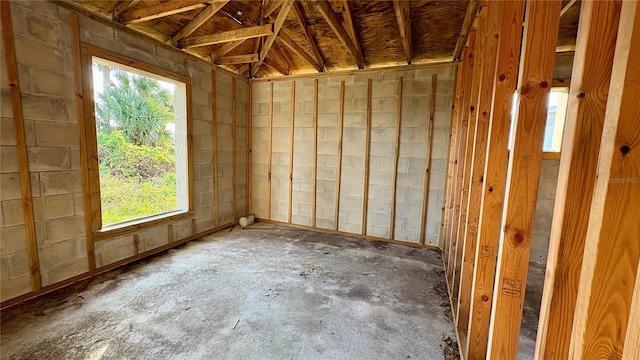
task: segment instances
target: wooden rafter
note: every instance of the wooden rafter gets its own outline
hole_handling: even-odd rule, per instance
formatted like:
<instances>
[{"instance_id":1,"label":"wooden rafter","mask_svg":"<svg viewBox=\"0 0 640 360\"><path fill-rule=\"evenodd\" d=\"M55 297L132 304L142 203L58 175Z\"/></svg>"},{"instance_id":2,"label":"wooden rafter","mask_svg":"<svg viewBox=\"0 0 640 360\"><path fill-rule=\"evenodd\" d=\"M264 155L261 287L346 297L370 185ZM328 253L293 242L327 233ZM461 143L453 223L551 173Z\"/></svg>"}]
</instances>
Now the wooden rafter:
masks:
<instances>
[{"instance_id":1,"label":"wooden rafter","mask_svg":"<svg viewBox=\"0 0 640 360\"><path fill-rule=\"evenodd\" d=\"M296 19L311 48L314 57L321 69L320 72L324 71L324 60L320 52L314 39L312 30L307 27L303 12L299 1L294 1L292 9L293 9Z\"/></svg>"},{"instance_id":2,"label":"wooden rafter","mask_svg":"<svg viewBox=\"0 0 640 360\"><path fill-rule=\"evenodd\" d=\"M239 39L241 40L236 40L225 44L212 53L209 57L209 62L215 62L215 59L220 57L226 54L243 43L243 42L248 39Z\"/></svg>"},{"instance_id":3,"label":"wooden rafter","mask_svg":"<svg viewBox=\"0 0 640 360\"><path fill-rule=\"evenodd\" d=\"M282 30L278 37L279 41L301 57L307 62L315 68L318 72L322 72L323 69L321 65L311 56L294 41Z\"/></svg>"},{"instance_id":4,"label":"wooden rafter","mask_svg":"<svg viewBox=\"0 0 640 360\"><path fill-rule=\"evenodd\" d=\"M122 13L135 6L139 1L140 0L121 0L112 11L110 16L112 20L117 21L121 15Z\"/></svg>"},{"instance_id":5,"label":"wooden rafter","mask_svg":"<svg viewBox=\"0 0 640 360\"><path fill-rule=\"evenodd\" d=\"M289 71L281 65L274 61L265 58L262 62L265 65L282 74L283 75L289 75ZM258 67L257 66L252 69L252 72L255 71L257 72Z\"/></svg>"},{"instance_id":6,"label":"wooden rafter","mask_svg":"<svg viewBox=\"0 0 640 360\"><path fill-rule=\"evenodd\" d=\"M280 62L280 63L285 65L288 70L289 74L291 74L291 70L295 68L293 61L289 53L283 48L274 44L271 51Z\"/></svg>"},{"instance_id":7,"label":"wooden rafter","mask_svg":"<svg viewBox=\"0 0 640 360\"><path fill-rule=\"evenodd\" d=\"M570 0L561 10L560 16L562 17L566 12L571 9L571 7L579 0Z\"/></svg>"},{"instance_id":8,"label":"wooden rafter","mask_svg":"<svg viewBox=\"0 0 640 360\"><path fill-rule=\"evenodd\" d=\"M124 24L128 24L141 22L159 18L203 7L207 6L207 1L199 0L186 0L182 1L178 1L164 2L159 4L138 9L129 9L121 14L119 21ZM219 2L219 0L208 2L210 3Z\"/></svg>"},{"instance_id":9,"label":"wooden rafter","mask_svg":"<svg viewBox=\"0 0 640 360\"><path fill-rule=\"evenodd\" d=\"M358 68L363 69L364 67L364 61L362 53L347 32L328 2L326 1L318 1L316 4L320 12L342 45L346 47L350 54L356 62Z\"/></svg>"},{"instance_id":10,"label":"wooden rafter","mask_svg":"<svg viewBox=\"0 0 640 360\"><path fill-rule=\"evenodd\" d=\"M267 18L280 7L281 7L284 1L285 0L272 0L264 6L263 18Z\"/></svg>"},{"instance_id":11,"label":"wooden rafter","mask_svg":"<svg viewBox=\"0 0 640 360\"><path fill-rule=\"evenodd\" d=\"M258 59L258 53L254 54L248 54L242 55L226 56L217 58L215 62L216 64L221 65L240 64L256 62Z\"/></svg>"},{"instance_id":12,"label":"wooden rafter","mask_svg":"<svg viewBox=\"0 0 640 360\"><path fill-rule=\"evenodd\" d=\"M256 65L252 70L252 75L254 76L260 66L264 61L276 38L279 32L282 27L292 5L293 0L285 0L282 4L279 11L278 15L273 25L273 30L272 34L268 36L260 51L259 60Z\"/></svg>"},{"instance_id":13,"label":"wooden rafter","mask_svg":"<svg viewBox=\"0 0 640 360\"><path fill-rule=\"evenodd\" d=\"M343 0L343 5L345 13L344 16L344 22L345 20L347 30L357 49L361 52L362 50L357 32L354 25L352 13L350 5L349 0Z\"/></svg>"},{"instance_id":14,"label":"wooden rafter","mask_svg":"<svg viewBox=\"0 0 640 360\"><path fill-rule=\"evenodd\" d=\"M186 25L173 36L171 40L172 44L175 45L181 40L189 36L212 17L226 5L230 0L224 0L222 1L213 3L208 5Z\"/></svg>"},{"instance_id":15,"label":"wooden rafter","mask_svg":"<svg viewBox=\"0 0 640 360\"><path fill-rule=\"evenodd\" d=\"M456 61L460 60L460 57L465 46L470 32L475 19L476 15L480 8L478 0L469 0L467 8L462 26L461 31L456 44L453 55L453 60Z\"/></svg>"},{"instance_id":16,"label":"wooden rafter","mask_svg":"<svg viewBox=\"0 0 640 360\"><path fill-rule=\"evenodd\" d=\"M183 49L210 45L215 44L247 39L269 35L274 35L273 24L266 24L263 25L239 29L216 33L215 34L200 36L192 38L184 39L179 42L178 47Z\"/></svg>"},{"instance_id":17,"label":"wooden rafter","mask_svg":"<svg viewBox=\"0 0 640 360\"><path fill-rule=\"evenodd\" d=\"M412 60L412 43L411 22L409 1L405 0L393 0L397 22L407 62L407 64L411 64Z\"/></svg>"}]
</instances>

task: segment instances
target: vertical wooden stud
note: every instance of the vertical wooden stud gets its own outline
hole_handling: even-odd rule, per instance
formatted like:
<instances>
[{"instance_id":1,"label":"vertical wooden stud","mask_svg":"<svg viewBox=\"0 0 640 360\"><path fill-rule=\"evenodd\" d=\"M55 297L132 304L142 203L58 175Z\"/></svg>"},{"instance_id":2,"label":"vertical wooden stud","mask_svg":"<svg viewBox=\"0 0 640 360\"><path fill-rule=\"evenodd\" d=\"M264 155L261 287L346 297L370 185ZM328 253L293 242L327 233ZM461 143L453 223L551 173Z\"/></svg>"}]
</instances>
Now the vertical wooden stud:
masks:
<instances>
[{"instance_id":1,"label":"vertical wooden stud","mask_svg":"<svg viewBox=\"0 0 640 360\"><path fill-rule=\"evenodd\" d=\"M365 160L364 169L363 209L362 220L362 235L366 235L367 231L368 200L369 180L370 157L371 127L371 108L372 86L372 79L368 79L367 97L366 118L365 152L364 156Z\"/></svg>"},{"instance_id":2,"label":"vertical wooden stud","mask_svg":"<svg viewBox=\"0 0 640 360\"><path fill-rule=\"evenodd\" d=\"M218 185L219 181L218 176L218 149L217 142L218 144L217 133L217 90L216 71L212 70L212 134L212 144L213 180L214 199L213 208L214 226L219 227L219 208L218 204L219 200Z\"/></svg>"},{"instance_id":3,"label":"vertical wooden stud","mask_svg":"<svg viewBox=\"0 0 640 360\"><path fill-rule=\"evenodd\" d=\"M236 151L237 151L237 133L236 124L237 120L236 87L236 81L235 77L232 77L232 84L231 82L232 90L232 195L233 223L238 219L237 214L237 165L236 163L237 157Z\"/></svg>"},{"instance_id":4,"label":"vertical wooden stud","mask_svg":"<svg viewBox=\"0 0 640 360\"><path fill-rule=\"evenodd\" d=\"M334 208L335 212L334 219L334 230L338 232L339 226L339 217L340 199L342 164L342 152L343 144L344 122L344 101L345 85L345 81L341 81L340 86L339 126L338 148L337 155L337 163L336 186L336 194Z\"/></svg>"},{"instance_id":5,"label":"vertical wooden stud","mask_svg":"<svg viewBox=\"0 0 640 360\"><path fill-rule=\"evenodd\" d=\"M506 1L501 3L502 19L500 23L499 48L495 74L493 76L494 86L493 90L487 149L486 151L477 240L471 296L470 315L467 333L466 352L468 360L480 360L486 358L489 324L493 293L497 248L500 229L508 161L508 143L511 120L511 108L513 96L516 88L525 3L521 1Z\"/></svg>"},{"instance_id":6,"label":"vertical wooden stud","mask_svg":"<svg viewBox=\"0 0 640 360\"><path fill-rule=\"evenodd\" d=\"M548 358L568 358L575 307L585 242L596 176L597 164L608 96L621 5L621 1L585 1L581 3L579 26L567 113L564 128L564 134L553 221L550 239L546 276L536 346L537 357Z\"/></svg>"},{"instance_id":7,"label":"vertical wooden stud","mask_svg":"<svg viewBox=\"0 0 640 360\"><path fill-rule=\"evenodd\" d=\"M289 172L288 205L288 213L287 222L290 223L292 222L292 206L293 184L293 167L294 151L295 129L295 101L296 81L292 81L291 90L291 96L290 119L290 132L289 136L290 140L289 159Z\"/></svg>"},{"instance_id":8,"label":"vertical wooden stud","mask_svg":"<svg viewBox=\"0 0 640 360\"><path fill-rule=\"evenodd\" d=\"M76 117L78 122L79 142L80 164L87 164L87 156L86 127L84 121L84 104L83 81L82 61L80 45L79 24L78 14L71 12L70 18L72 33L73 52L76 101ZM95 250L92 236L93 232L91 224L91 213L90 208L91 204L90 195L89 176L87 166L82 166L81 173L83 192L83 202L85 230L87 253L89 271L93 271L96 267L95 258Z\"/></svg>"},{"instance_id":9,"label":"vertical wooden stud","mask_svg":"<svg viewBox=\"0 0 640 360\"><path fill-rule=\"evenodd\" d=\"M457 322L458 328L466 330L468 326L475 259L477 240L477 230L479 219L482 193L489 127L489 123L492 105L492 98L496 67L497 54L500 37L500 28L502 24L503 3L489 2L486 13L486 20L481 21L480 37L481 43L479 48L481 69L479 94L476 115L475 141L473 146L469 175L467 208L462 210L466 213L466 222L462 224L463 248L459 292Z\"/></svg>"},{"instance_id":10,"label":"vertical wooden stud","mask_svg":"<svg viewBox=\"0 0 640 360\"><path fill-rule=\"evenodd\" d=\"M139 236L138 234L134 234L133 237L133 242L134 254L137 255L139 254Z\"/></svg>"},{"instance_id":11,"label":"vertical wooden stud","mask_svg":"<svg viewBox=\"0 0 640 360\"><path fill-rule=\"evenodd\" d=\"M251 84L247 82L247 115L247 147L246 151L247 163L247 171L246 200L247 214L252 214L251 204L252 188L252 88Z\"/></svg>"},{"instance_id":12,"label":"vertical wooden stud","mask_svg":"<svg viewBox=\"0 0 640 360\"><path fill-rule=\"evenodd\" d=\"M569 354L569 359L622 358L629 325L629 312L638 310L631 308L634 289L637 279L640 254L640 129L640 61L640 1L624 1L622 5L609 92L597 169L595 187L590 214L579 286ZM631 335L638 338L638 332Z\"/></svg>"},{"instance_id":13,"label":"vertical wooden stud","mask_svg":"<svg viewBox=\"0 0 640 360\"><path fill-rule=\"evenodd\" d=\"M640 359L640 337L636 335L640 333L640 265L637 271L633 299L631 305L631 311L629 315L629 324L624 345L624 348L622 360L635 360Z\"/></svg>"},{"instance_id":14,"label":"vertical wooden stud","mask_svg":"<svg viewBox=\"0 0 640 360\"><path fill-rule=\"evenodd\" d=\"M192 236L195 236L197 232L196 221L196 219L194 218L192 219L191 220L191 230Z\"/></svg>"},{"instance_id":15,"label":"vertical wooden stud","mask_svg":"<svg viewBox=\"0 0 640 360\"><path fill-rule=\"evenodd\" d=\"M10 86L10 95L16 143L16 147L21 193L24 221L25 235L27 243L27 249L31 280L32 290L36 291L40 289L42 285L41 281L37 245L29 169L22 108L18 70L12 26L10 5L8 1L0 1L2 13L2 34L6 58L7 74Z\"/></svg>"},{"instance_id":16,"label":"vertical wooden stud","mask_svg":"<svg viewBox=\"0 0 640 360\"><path fill-rule=\"evenodd\" d=\"M528 0L525 20L518 85L518 98L515 123L514 140L509 159L506 190L501 228L496 281L494 288L495 297L491 315L488 355L493 359L516 358L528 267L532 232L539 180L543 140L547 115L547 102L550 90L559 26L559 17L562 3L554 1L542 1Z\"/></svg>"},{"instance_id":17,"label":"vertical wooden stud","mask_svg":"<svg viewBox=\"0 0 640 360\"><path fill-rule=\"evenodd\" d=\"M313 152L312 175L312 227L316 227L316 218L317 182L317 153L318 131L318 79L314 79L314 96L313 100L314 102L313 125Z\"/></svg>"},{"instance_id":18,"label":"vertical wooden stud","mask_svg":"<svg viewBox=\"0 0 640 360\"><path fill-rule=\"evenodd\" d=\"M394 156L393 173L391 193L390 219L389 232L389 239L394 239L395 237L396 204L396 198L398 169L400 146L400 140L402 113L402 102L403 82L403 78L399 76L397 83L397 103L396 124L395 139Z\"/></svg>"},{"instance_id":19,"label":"vertical wooden stud","mask_svg":"<svg viewBox=\"0 0 640 360\"><path fill-rule=\"evenodd\" d=\"M269 126L268 153L268 177L267 200L267 219L270 220L271 218L271 188L272 166L272 152L273 130L273 83L271 81L269 89Z\"/></svg>"},{"instance_id":20,"label":"vertical wooden stud","mask_svg":"<svg viewBox=\"0 0 640 360\"><path fill-rule=\"evenodd\" d=\"M173 243L174 239L173 225L169 224L167 227L168 240L168 244L169 244Z\"/></svg>"},{"instance_id":21,"label":"vertical wooden stud","mask_svg":"<svg viewBox=\"0 0 640 360\"><path fill-rule=\"evenodd\" d=\"M431 169L431 157L433 146L433 133L436 105L437 83L437 74L433 74L431 82L430 105L430 111L428 123L425 165L425 170L423 186L423 193L421 215L420 244L423 245L425 244L427 222L427 213L429 197L429 189Z\"/></svg>"},{"instance_id":22,"label":"vertical wooden stud","mask_svg":"<svg viewBox=\"0 0 640 360\"><path fill-rule=\"evenodd\" d=\"M193 111L192 102L187 100L186 103L186 131L187 163L187 173L188 195L188 206L190 211L194 211L195 209L194 169L193 127ZM192 99L192 82L190 78L185 80L185 87L186 99ZM96 167L96 178L99 174L97 147L96 145L95 163ZM94 118L93 124L97 123ZM96 134L95 129L92 133ZM94 143L97 143L97 138Z\"/></svg>"}]
</instances>

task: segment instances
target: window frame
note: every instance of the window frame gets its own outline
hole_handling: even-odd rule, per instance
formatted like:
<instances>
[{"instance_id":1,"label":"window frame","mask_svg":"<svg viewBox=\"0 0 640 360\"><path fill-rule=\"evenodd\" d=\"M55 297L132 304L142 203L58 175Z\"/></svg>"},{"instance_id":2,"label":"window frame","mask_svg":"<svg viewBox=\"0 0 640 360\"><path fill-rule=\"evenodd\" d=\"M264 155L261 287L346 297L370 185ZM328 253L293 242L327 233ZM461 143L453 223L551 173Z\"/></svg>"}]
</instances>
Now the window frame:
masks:
<instances>
[{"instance_id":1,"label":"window frame","mask_svg":"<svg viewBox=\"0 0 640 360\"><path fill-rule=\"evenodd\" d=\"M80 150L83 167L83 192L88 206L85 210L85 217L89 216L93 241L130 233L167 223L192 217L195 213L194 209L195 199L193 180L193 162L192 135L193 129L191 96L192 88L191 78L170 71L147 63L84 43L80 43L80 50L82 73L82 97L84 118L82 119L84 131L84 150L82 142ZM94 93L93 88L93 57L98 57L125 66L180 82L185 84L186 98L186 114L187 180L187 194L188 210L177 210L103 227L102 220L102 207L100 189L100 182Z\"/></svg>"}]
</instances>

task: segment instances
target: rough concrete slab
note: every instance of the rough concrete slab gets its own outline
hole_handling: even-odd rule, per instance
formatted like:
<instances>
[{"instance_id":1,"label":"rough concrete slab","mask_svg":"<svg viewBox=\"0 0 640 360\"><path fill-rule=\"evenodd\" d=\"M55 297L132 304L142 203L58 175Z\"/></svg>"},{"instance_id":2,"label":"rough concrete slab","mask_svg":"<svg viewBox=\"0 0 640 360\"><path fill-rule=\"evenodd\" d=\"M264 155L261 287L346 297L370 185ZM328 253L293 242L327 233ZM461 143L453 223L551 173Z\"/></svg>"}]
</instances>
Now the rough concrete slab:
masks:
<instances>
[{"instance_id":1,"label":"rough concrete slab","mask_svg":"<svg viewBox=\"0 0 640 360\"><path fill-rule=\"evenodd\" d=\"M246 229L224 230L213 235L8 309L2 312L2 359L144 359L337 359L441 359L456 346L451 314L439 252L335 235L331 235L258 223Z\"/></svg>"},{"instance_id":2,"label":"rough concrete slab","mask_svg":"<svg viewBox=\"0 0 640 360\"><path fill-rule=\"evenodd\" d=\"M534 359L535 347L541 303L545 277L545 269L534 266L529 266L523 311L518 351L518 360L530 360Z\"/></svg>"}]
</instances>

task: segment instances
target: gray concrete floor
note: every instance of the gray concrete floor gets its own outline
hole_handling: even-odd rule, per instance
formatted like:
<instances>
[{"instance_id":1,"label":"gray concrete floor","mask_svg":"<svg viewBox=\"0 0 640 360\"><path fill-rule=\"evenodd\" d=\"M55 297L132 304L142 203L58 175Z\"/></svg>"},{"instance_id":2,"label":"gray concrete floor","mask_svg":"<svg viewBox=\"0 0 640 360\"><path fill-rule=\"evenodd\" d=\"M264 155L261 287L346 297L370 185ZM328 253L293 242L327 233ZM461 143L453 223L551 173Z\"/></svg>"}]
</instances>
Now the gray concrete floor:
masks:
<instances>
[{"instance_id":1,"label":"gray concrete floor","mask_svg":"<svg viewBox=\"0 0 640 360\"><path fill-rule=\"evenodd\" d=\"M1 359L342 359L441 359L452 352L455 337L440 254L435 251L257 223L246 229L225 230L143 261L110 272L5 310L1 314Z\"/></svg>"},{"instance_id":2,"label":"gray concrete floor","mask_svg":"<svg viewBox=\"0 0 640 360\"><path fill-rule=\"evenodd\" d=\"M537 267L530 266L528 271L527 280L527 285L525 293L525 297L518 350L518 360L529 360L534 359L535 345L537 334L539 316L544 285L545 269Z\"/></svg>"}]
</instances>

